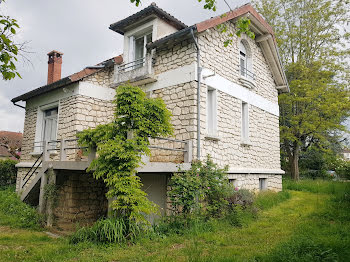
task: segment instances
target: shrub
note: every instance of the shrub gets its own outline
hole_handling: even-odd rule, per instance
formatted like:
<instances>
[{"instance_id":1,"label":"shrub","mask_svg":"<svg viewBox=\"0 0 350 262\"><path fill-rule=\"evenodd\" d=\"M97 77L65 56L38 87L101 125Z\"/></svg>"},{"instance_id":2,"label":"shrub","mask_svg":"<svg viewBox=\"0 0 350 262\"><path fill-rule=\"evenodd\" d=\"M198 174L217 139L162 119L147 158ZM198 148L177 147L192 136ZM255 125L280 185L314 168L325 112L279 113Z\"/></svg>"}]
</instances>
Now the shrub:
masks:
<instances>
[{"instance_id":1,"label":"shrub","mask_svg":"<svg viewBox=\"0 0 350 262\"><path fill-rule=\"evenodd\" d=\"M241 189L237 191L234 191L230 196L226 198L228 202L229 208L231 209L235 206L239 205L244 209L253 204L254 198L254 194L250 191L246 189Z\"/></svg>"},{"instance_id":2,"label":"shrub","mask_svg":"<svg viewBox=\"0 0 350 262\"><path fill-rule=\"evenodd\" d=\"M107 243L113 243L111 242L120 243L124 243L128 241L133 242L143 233L145 233L149 228L144 224L137 223L128 221L124 219L120 218L109 218L107 219L102 219L96 222L93 226L89 227L83 227L76 231L70 238L70 242L74 244L81 242Z\"/></svg>"},{"instance_id":3,"label":"shrub","mask_svg":"<svg viewBox=\"0 0 350 262\"><path fill-rule=\"evenodd\" d=\"M17 161L9 159L5 159L7 160L0 160L0 186L4 186L14 184L16 181L17 169L15 166L17 163Z\"/></svg>"},{"instance_id":4,"label":"shrub","mask_svg":"<svg viewBox=\"0 0 350 262\"><path fill-rule=\"evenodd\" d=\"M174 211L188 216L192 213L205 212L210 217L216 217L221 216L223 211L227 205L226 197L228 196L230 187L226 175L227 168L221 169L215 164L208 155L206 162L197 161L193 162L190 170L183 173L174 174L170 182L171 189L169 194Z\"/></svg>"},{"instance_id":5,"label":"shrub","mask_svg":"<svg viewBox=\"0 0 350 262\"><path fill-rule=\"evenodd\" d=\"M40 225L41 218L34 208L31 207L22 202L14 191L14 187L12 185L11 187L0 189L0 224L12 227L22 228L39 229Z\"/></svg>"}]
</instances>

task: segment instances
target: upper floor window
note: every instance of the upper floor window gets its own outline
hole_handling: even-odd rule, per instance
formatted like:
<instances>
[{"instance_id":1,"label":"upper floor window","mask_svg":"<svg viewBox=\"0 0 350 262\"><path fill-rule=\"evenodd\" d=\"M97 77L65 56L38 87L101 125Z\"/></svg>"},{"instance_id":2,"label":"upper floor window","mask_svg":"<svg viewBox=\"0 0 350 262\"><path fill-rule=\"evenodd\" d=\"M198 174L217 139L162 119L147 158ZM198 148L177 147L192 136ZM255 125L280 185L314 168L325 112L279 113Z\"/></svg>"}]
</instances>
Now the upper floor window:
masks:
<instances>
[{"instance_id":1,"label":"upper floor window","mask_svg":"<svg viewBox=\"0 0 350 262\"><path fill-rule=\"evenodd\" d=\"M143 66L145 61L145 57L147 52L146 45L151 42L152 42L152 32L147 31L145 34L145 32L134 35L129 38L130 39L129 48L129 62L133 62L133 68L138 68Z\"/></svg>"},{"instance_id":2,"label":"upper floor window","mask_svg":"<svg viewBox=\"0 0 350 262\"><path fill-rule=\"evenodd\" d=\"M252 62L252 56L250 48L246 40L242 40L239 44L239 49L240 65L239 72L240 70L240 75L250 80L255 80L255 75L252 68L253 67Z\"/></svg>"},{"instance_id":3,"label":"upper floor window","mask_svg":"<svg viewBox=\"0 0 350 262\"><path fill-rule=\"evenodd\" d=\"M43 134L42 141L47 141L56 140L57 130L57 123L58 109L56 106L55 108L49 109L44 111L43 124L43 131L42 136Z\"/></svg>"},{"instance_id":4,"label":"upper floor window","mask_svg":"<svg viewBox=\"0 0 350 262\"><path fill-rule=\"evenodd\" d=\"M241 115L242 116L241 123L242 123L241 136L242 142L245 143L249 142L249 110L248 103L244 102L242 102Z\"/></svg>"},{"instance_id":5,"label":"upper floor window","mask_svg":"<svg viewBox=\"0 0 350 262\"><path fill-rule=\"evenodd\" d=\"M207 93L207 131L208 135L211 135L216 136L217 134L217 115L216 90L214 89L208 88Z\"/></svg>"}]
</instances>

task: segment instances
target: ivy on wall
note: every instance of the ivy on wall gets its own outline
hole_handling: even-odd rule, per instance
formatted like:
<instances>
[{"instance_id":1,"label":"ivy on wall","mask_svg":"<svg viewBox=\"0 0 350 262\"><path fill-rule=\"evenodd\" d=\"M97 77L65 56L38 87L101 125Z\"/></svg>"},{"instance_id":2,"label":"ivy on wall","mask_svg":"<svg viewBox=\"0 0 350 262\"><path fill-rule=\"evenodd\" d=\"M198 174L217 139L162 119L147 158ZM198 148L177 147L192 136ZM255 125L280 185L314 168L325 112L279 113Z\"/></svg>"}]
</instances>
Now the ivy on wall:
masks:
<instances>
[{"instance_id":1,"label":"ivy on wall","mask_svg":"<svg viewBox=\"0 0 350 262\"><path fill-rule=\"evenodd\" d=\"M166 109L165 103L159 98L148 98L141 88L128 85L118 86L116 91L114 120L111 123L97 126L95 129L89 129L82 132L78 135L80 145L91 147L96 147L98 156L90 165L89 170L93 170L93 174L96 179L103 179L106 185L110 189L107 193L107 198L112 200L110 207L112 210L112 216L122 218L131 221L146 222L145 216L152 213L156 213L158 209L154 203L147 199L147 194L141 189L142 184L136 170L142 163L142 155L150 155L149 144L149 137L168 136L173 133L173 128L171 124L171 115L170 111Z\"/></svg>"}]
</instances>

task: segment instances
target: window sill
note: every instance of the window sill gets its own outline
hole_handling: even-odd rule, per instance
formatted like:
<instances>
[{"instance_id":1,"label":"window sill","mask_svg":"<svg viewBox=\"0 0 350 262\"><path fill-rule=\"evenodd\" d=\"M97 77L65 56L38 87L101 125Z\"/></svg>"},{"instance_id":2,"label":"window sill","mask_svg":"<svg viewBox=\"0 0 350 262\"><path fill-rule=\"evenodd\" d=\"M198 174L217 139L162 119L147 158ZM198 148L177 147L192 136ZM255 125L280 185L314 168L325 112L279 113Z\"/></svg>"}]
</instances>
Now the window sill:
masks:
<instances>
[{"instance_id":1,"label":"window sill","mask_svg":"<svg viewBox=\"0 0 350 262\"><path fill-rule=\"evenodd\" d=\"M28 154L31 154L29 155L36 157L40 156L43 152L41 151L35 151ZM52 154L52 156L56 156L58 155L58 151L56 150L52 151L51 149L50 153L50 157Z\"/></svg>"},{"instance_id":2,"label":"window sill","mask_svg":"<svg viewBox=\"0 0 350 262\"><path fill-rule=\"evenodd\" d=\"M254 80L248 78L241 75L240 75L238 79L241 84L245 87L249 88L250 89L254 89L256 86L256 84Z\"/></svg>"},{"instance_id":3,"label":"window sill","mask_svg":"<svg viewBox=\"0 0 350 262\"><path fill-rule=\"evenodd\" d=\"M241 142L241 146L252 146L252 145L251 141L247 140L242 140Z\"/></svg>"},{"instance_id":4,"label":"window sill","mask_svg":"<svg viewBox=\"0 0 350 262\"><path fill-rule=\"evenodd\" d=\"M215 134L206 134L205 137L206 140L220 141L221 140L219 136Z\"/></svg>"}]
</instances>

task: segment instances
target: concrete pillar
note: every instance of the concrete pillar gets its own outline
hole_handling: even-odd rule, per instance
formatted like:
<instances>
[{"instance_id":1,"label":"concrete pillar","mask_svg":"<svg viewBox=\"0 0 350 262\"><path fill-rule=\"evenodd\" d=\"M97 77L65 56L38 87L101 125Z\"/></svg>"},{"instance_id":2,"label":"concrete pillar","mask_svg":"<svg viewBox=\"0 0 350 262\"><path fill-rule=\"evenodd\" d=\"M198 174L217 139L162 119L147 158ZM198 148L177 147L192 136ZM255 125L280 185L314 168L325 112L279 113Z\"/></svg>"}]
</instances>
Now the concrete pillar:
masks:
<instances>
[{"instance_id":1,"label":"concrete pillar","mask_svg":"<svg viewBox=\"0 0 350 262\"><path fill-rule=\"evenodd\" d=\"M46 206L48 207L46 208L47 214L47 225L48 227L52 227L53 226L54 218L54 214L53 214L55 203L54 203L56 200L54 195L53 195L51 195L47 202ZM47 172L48 181L48 185L56 187L56 172L52 169L54 168L50 168ZM55 192L53 192L53 194L57 193Z\"/></svg>"}]
</instances>

